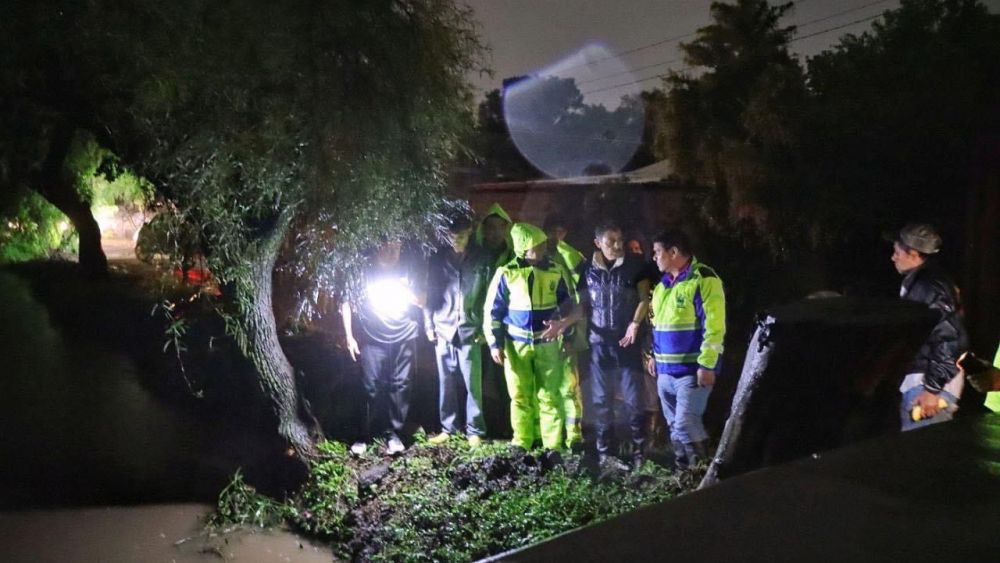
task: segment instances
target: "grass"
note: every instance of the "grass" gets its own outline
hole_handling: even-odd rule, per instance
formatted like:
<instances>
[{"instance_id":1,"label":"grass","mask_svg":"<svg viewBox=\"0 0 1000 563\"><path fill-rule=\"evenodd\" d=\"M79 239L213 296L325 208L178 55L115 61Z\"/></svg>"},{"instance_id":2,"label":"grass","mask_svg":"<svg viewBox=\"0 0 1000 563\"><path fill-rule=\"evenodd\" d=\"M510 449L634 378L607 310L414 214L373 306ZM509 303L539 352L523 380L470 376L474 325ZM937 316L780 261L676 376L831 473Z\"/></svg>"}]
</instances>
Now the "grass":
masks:
<instances>
[{"instance_id":1,"label":"grass","mask_svg":"<svg viewBox=\"0 0 1000 563\"><path fill-rule=\"evenodd\" d=\"M329 542L339 558L380 561L470 561L529 544L648 505L661 502L695 488L701 478L701 470L675 473L649 462L634 472L599 473L584 465L578 457L568 456L562 466L548 467L536 453L514 453L506 443L488 443L474 450L459 438L434 447L419 437L417 443L396 459L383 456L374 448L362 457L351 457L345 445L329 441L321 446L325 458L312 466L310 477L303 487L281 502L256 493L238 474L220 496L218 509L211 522L214 526L248 525L265 526L285 525L307 535Z\"/></svg>"}]
</instances>

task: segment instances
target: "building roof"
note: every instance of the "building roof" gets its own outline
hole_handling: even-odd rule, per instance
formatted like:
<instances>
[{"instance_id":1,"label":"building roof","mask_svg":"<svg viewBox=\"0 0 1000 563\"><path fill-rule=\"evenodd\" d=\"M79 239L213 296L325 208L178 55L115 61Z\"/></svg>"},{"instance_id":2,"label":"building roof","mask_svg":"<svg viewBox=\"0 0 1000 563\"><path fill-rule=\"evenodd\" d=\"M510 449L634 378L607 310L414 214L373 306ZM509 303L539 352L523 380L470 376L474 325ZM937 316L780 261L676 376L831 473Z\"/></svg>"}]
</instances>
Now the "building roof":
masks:
<instances>
[{"instance_id":1,"label":"building roof","mask_svg":"<svg viewBox=\"0 0 1000 563\"><path fill-rule=\"evenodd\" d=\"M617 184L637 185L675 183L679 182L673 171L673 167L669 161L664 159L647 166L628 172L614 174L565 178L549 178L536 180L482 183L473 185L472 189L478 191L510 190L515 191L528 188L563 187L582 185Z\"/></svg>"}]
</instances>

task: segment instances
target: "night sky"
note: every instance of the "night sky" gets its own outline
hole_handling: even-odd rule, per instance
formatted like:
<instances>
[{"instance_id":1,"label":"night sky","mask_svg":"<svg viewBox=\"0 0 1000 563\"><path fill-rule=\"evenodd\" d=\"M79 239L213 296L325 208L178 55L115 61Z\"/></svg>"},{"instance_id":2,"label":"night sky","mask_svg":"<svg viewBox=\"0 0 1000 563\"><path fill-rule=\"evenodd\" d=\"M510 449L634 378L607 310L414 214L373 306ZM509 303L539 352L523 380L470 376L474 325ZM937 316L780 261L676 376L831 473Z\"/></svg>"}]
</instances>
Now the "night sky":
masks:
<instances>
[{"instance_id":1,"label":"night sky","mask_svg":"<svg viewBox=\"0 0 1000 563\"><path fill-rule=\"evenodd\" d=\"M484 91L499 87L504 77L535 73L563 59L589 44L602 44L613 54L691 33L710 22L709 12L710 0L465 0L475 11L482 26L482 35L492 49L492 66L495 76L475 77L475 83ZM682 68L682 62L653 66L680 57L677 40L622 56L618 62L633 70L630 76L606 63L585 77L576 76L584 93L601 89L600 96L617 96L661 85L659 80L651 80L628 86L614 87L621 84L667 72L668 68ZM799 0L787 19L788 24L799 26L798 36L802 36L847 24L898 7L898 0ZM796 41L791 46L793 51L807 57L828 48L842 35L850 32L859 33L869 28L873 21L865 21ZM1000 11L1000 0L985 0L992 12Z\"/></svg>"}]
</instances>

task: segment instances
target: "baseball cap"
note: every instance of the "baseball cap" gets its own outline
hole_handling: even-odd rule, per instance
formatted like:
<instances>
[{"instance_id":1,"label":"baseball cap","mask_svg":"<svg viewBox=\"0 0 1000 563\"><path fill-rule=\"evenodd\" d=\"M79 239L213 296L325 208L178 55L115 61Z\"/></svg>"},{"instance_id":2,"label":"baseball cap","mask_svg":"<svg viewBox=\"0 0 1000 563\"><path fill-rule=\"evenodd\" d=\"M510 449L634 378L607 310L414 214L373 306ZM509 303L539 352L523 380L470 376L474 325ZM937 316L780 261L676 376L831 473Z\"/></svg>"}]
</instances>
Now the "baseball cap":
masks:
<instances>
[{"instance_id":1,"label":"baseball cap","mask_svg":"<svg viewBox=\"0 0 1000 563\"><path fill-rule=\"evenodd\" d=\"M906 224L895 237L890 237L893 242L898 242L906 246L923 254L931 255L939 252L942 245L942 239L935 229L930 224L916 223Z\"/></svg>"}]
</instances>

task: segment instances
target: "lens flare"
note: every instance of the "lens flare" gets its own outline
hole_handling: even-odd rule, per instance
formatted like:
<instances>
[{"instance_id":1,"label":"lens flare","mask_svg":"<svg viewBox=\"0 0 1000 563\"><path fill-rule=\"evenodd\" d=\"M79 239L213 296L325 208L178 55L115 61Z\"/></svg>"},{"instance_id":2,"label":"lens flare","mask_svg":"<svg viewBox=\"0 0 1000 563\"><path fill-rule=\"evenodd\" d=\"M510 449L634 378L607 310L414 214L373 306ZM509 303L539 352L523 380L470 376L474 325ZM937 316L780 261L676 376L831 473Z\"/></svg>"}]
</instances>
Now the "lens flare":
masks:
<instances>
[{"instance_id":1,"label":"lens flare","mask_svg":"<svg viewBox=\"0 0 1000 563\"><path fill-rule=\"evenodd\" d=\"M618 173L628 163L641 142L644 124L644 107L636 84L624 89L606 88L606 77L615 76L617 81L628 82L628 67L602 45L588 45L579 51L534 75L508 81L504 87L504 116L513 141L524 157L540 170L551 177L560 178Z\"/></svg>"}]
</instances>

